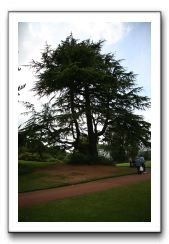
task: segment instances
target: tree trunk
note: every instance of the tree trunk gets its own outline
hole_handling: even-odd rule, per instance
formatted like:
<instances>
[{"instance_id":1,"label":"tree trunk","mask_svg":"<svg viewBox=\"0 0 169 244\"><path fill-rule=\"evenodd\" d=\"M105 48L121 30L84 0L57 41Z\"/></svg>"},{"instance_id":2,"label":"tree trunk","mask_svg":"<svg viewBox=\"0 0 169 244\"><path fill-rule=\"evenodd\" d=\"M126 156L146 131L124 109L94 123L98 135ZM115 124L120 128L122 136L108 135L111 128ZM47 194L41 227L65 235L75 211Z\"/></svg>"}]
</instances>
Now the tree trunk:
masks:
<instances>
[{"instance_id":1,"label":"tree trunk","mask_svg":"<svg viewBox=\"0 0 169 244\"><path fill-rule=\"evenodd\" d=\"M89 89L87 85L85 87L85 94L84 92L85 100L85 109L87 124L88 134L89 150L89 154L93 157L94 157L98 156L97 147L97 139L93 129L92 114L91 112L90 99Z\"/></svg>"},{"instance_id":2,"label":"tree trunk","mask_svg":"<svg viewBox=\"0 0 169 244\"><path fill-rule=\"evenodd\" d=\"M76 138L73 139L75 139L74 148L76 150L78 150L80 141L80 133L79 126L77 120L76 114L74 106L74 93L71 87L70 90L70 103L72 116L74 125L75 125L76 131Z\"/></svg>"}]
</instances>

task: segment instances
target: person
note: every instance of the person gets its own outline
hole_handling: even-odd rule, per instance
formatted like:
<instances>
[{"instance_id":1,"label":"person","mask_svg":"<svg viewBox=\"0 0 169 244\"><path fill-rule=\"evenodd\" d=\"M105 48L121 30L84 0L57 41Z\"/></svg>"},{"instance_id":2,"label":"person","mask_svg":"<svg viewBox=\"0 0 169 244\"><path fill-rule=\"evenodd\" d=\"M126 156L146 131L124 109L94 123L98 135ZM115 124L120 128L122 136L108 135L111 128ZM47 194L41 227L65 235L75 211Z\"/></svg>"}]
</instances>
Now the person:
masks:
<instances>
[{"instance_id":1,"label":"person","mask_svg":"<svg viewBox=\"0 0 169 244\"><path fill-rule=\"evenodd\" d=\"M143 171L144 173L146 169L145 166L145 161L143 156L141 156L140 159L141 166L143 167Z\"/></svg>"},{"instance_id":2,"label":"person","mask_svg":"<svg viewBox=\"0 0 169 244\"><path fill-rule=\"evenodd\" d=\"M140 174L141 174L140 168L141 164L140 158L138 156L135 160L135 165L137 169L137 173Z\"/></svg>"}]
</instances>

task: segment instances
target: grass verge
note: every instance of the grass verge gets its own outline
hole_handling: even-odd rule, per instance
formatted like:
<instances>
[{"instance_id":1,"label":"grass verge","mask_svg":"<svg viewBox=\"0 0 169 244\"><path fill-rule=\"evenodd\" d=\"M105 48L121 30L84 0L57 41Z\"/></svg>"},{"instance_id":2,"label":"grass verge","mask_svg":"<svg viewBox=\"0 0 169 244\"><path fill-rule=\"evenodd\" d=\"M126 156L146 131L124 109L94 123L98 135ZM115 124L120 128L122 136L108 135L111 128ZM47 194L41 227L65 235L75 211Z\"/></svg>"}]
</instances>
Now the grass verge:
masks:
<instances>
[{"instance_id":1,"label":"grass verge","mask_svg":"<svg viewBox=\"0 0 169 244\"><path fill-rule=\"evenodd\" d=\"M46 204L40 204L33 207L27 208L20 208L19 210L18 221L21 222L92 222L151 222L151 187L150 180L146 180L148 181L143 182L128 184L124 186L121 186L107 190L82 196L74 197L67 199L56 201L50 202Z\"/></svg>"}]
</instances>

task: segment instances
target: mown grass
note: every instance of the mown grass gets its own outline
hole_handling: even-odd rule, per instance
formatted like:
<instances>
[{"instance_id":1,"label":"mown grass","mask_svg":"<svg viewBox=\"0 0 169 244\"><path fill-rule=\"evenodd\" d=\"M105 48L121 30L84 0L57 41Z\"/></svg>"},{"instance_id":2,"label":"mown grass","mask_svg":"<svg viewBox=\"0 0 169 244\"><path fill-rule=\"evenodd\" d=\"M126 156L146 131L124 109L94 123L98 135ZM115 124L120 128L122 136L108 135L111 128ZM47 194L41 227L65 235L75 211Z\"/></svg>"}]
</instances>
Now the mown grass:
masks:
<instances>
[{"instance_id":1,"label":"mown grass","mask_svg":"<svg viewBox=\"0 0 169 244\"><path fill-rule=\"evenodd\" d=\"M54 165L58 164L55 162L45 162L31 161L19 160L18 163L18 171L19 175L21 174L25 174L30 173L34 170L38 168L41 168Z\"/></svg>"},{"instance_id":2,"label":"mown grass","mask_svg":"<svg viewBox=\"0 0 169 244\"><path fill-rule=\"evenodd\" d=\"M56 201L50 202L46 204L40 204L32 207L19 209L18 221L21 222L92 222L151 222L151 185L150 180L146 180L148 181L143 182L128 184L124 186L121 186L107 190L78 197L74 197L67 199Z\"/></svg>"},{"instance_id":3,"label":"mown grass","mask_svg":"<svg viewBox=\"0 0 169 244\"><path fill-rule=\"evenodd\" d=\"M50 166L51 170L53 166L57 165L56 163L25 161L19 161L19 171L18 184L18 188L19 192L24 192L51 188L64 186L73 184L77 184L96 180L101 179L120 176L125 175L133 174L137 171L133 168L125 168L119 167L118 171L113 172L106 175L102 175L88 177L87 174L84 178L84 176L80 179L76 180L76 179L72 181L71 177L68 176L70 175L64 175L64 172L62 175L58 172L55 176L51 176L48 171L43 170L43 171L39 170L39 169L47 167L49 169ZM104 166L107 167L109 166Z\"/></svg>"}]
</instances>

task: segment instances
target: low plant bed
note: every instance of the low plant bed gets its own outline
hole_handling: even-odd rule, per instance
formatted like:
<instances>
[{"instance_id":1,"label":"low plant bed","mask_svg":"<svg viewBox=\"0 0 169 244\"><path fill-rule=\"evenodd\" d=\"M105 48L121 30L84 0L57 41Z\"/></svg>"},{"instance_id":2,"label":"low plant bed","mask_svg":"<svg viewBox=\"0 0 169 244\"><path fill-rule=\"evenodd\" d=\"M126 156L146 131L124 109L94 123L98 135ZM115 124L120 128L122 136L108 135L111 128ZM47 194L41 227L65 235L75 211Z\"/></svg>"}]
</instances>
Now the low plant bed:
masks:
<instances>
[{"instance_id":1,"label":"low plant bed","mask_svg":"<svg viewBox=\"0 0 169 244\"><path fill-rule=\"evenodd\" d=\"M51 188L58 187L86 182L107 178L114 177L131 174L136 174L136 168L124 167L117 167L109 165L72 165L38 162L25 162L19 163L20 167L19 180L18 179L19 192L24 192ZM20 170L24 167L24 171Z\"/></svg>"}]
</instances>

